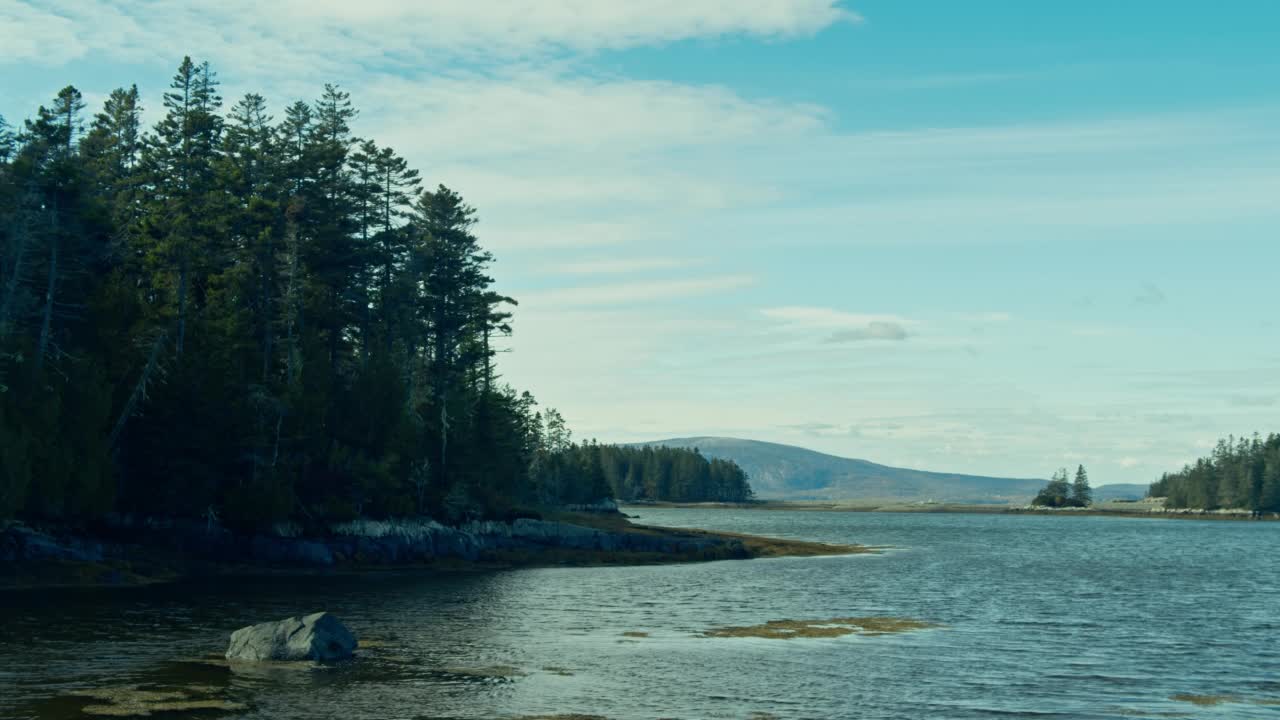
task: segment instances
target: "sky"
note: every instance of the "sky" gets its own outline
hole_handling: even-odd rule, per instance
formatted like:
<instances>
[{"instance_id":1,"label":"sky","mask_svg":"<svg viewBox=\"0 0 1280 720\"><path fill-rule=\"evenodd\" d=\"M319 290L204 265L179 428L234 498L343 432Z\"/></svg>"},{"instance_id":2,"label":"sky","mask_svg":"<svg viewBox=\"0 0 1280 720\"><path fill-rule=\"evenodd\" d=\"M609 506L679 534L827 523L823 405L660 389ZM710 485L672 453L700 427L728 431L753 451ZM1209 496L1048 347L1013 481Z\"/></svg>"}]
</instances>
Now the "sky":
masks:
<instances>
[{"instance_id":1,"label":"sky","mask_svg":"<svg viewBox=\"0 0 1280 720\"><path fill-rule=\"evenodd\" d=\"M1280 3L1262 0L1214 3L1153 0L1035 3L1022 0L281 0L0 0L0 114L17 122L70 82L95 106L112 88L137 82L153 121L165 86L184 54L212 62L229 102L249 90L266 94L279 118L288 102L317 97L326 81L342 85L362 111L354 130L404 154L431 185L446 183L479 209L478 237L495 253L498 287L519 300L513 337L499 364L505 380L561 410L578 437L620 442L695 435L725 435L788 443L908 468L1042 478L1060 466L1086 465L1095 484L1151 481L1207 452L1218 437L1280 430Z\"/></svg>"}]
</instances>

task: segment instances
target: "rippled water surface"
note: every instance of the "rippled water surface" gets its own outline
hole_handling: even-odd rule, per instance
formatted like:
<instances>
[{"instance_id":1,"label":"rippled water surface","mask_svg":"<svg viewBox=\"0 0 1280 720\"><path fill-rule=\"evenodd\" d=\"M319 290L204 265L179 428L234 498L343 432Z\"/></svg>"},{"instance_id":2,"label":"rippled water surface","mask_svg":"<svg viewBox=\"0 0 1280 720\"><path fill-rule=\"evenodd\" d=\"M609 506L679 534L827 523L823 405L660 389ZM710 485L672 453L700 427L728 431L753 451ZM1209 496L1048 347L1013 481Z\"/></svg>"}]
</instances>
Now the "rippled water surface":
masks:
<instances>
[{"instance_id":1,"label":"rippled water surface","mask_svg":"<svg viewBox=\"0 0 1280 720\"><path fill-rule=\"evenodd\" d=\"M117 685L174 686L193 683L246 708L220 717L294 718L503 718L575 712L617 718L845 718L1130 717L1263 718L1280 714L1280 524L1067 517L645 509L642 523L721 529L823 541L893 546L885 555L784 559L620 568L558 568L493 572L227 581L149 588L0 595L0 718L81 718L86 699L69 694L79 689ZM353 663L323 668L245 670L187 662L224 651L228 632L242 625L322 609L336 613L362 637L377 641ZM699 637L708 628L783 620L873 615L915 618L945 627L903 634L786 640Z\"/></svg>"}]
</instances>

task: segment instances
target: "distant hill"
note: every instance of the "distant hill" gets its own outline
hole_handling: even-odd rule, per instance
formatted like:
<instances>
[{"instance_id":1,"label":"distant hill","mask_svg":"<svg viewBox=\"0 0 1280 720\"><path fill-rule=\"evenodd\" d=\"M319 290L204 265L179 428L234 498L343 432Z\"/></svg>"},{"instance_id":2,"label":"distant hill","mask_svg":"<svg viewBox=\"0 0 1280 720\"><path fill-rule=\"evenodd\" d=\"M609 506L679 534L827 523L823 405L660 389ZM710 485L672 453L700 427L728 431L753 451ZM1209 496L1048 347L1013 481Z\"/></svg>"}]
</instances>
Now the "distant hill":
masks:
<instances>
[{"instance_id":1,"label":"distant hill","mask_svg":"<svg viewBox=\"0 0 1280 720\"><path fill-rule=\"evenodd\" d=\"M843 458L789 445L722 437L690 437L639 443L645 445L698 448L706 457L733 460L748 473L750 483L757 497L768 499L814 500L860 499L987 503L1029 501L1045 484L1045 479L1015 479L932 472L891 467L859 459ZM1105 486L1094 490L1100 499L1108 499L1110 495ZM1120 486L1142 489L1133 494L1143 496L1144 486Z\"/></svg>"},{"instance_id":2,"label":"distant hill","mask_svg":"<svg viewBox=\"0 0 1280 720\"><path fill-rule=\"evenodd\" d=\"M1112 484L1093 487L1093 497L1095 501L1124 500L1140 500L1146 496L1149 485L1143 484Z\"/></svg>"}]
</instances>

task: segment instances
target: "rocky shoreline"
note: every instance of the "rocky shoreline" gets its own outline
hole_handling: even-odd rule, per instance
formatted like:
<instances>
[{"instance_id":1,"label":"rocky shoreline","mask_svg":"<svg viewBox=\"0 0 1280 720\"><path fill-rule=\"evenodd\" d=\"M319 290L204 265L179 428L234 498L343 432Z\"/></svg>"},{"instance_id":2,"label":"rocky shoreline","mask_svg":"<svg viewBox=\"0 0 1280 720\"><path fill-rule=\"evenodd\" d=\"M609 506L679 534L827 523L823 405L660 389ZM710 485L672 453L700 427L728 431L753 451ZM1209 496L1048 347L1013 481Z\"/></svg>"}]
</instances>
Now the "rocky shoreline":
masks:
<instances>
[{"instance_id":1,"label":"rocky shoreline","mask_svg":"<svg viewBox=\"0 0 1280 720\"><path fill-rule=\"evenodd\" d=\"M161 521L119 523L94 533L58 528L34 528L15 523L0 528L0 588L140 584L169 581L192 575L267 572L315 572L385 568L440 567L457 568L686 562L794 555L845 554L870 550L854 546L836 546L700 531L630 525L623 516L581 513L550 519L519 518L509 522L485 521L450 527L431 520L362 520L332 525L322 534L303 535L296 527L281 526L268 533L238 535L222 527Z\"/></svg>"}]
</instances>

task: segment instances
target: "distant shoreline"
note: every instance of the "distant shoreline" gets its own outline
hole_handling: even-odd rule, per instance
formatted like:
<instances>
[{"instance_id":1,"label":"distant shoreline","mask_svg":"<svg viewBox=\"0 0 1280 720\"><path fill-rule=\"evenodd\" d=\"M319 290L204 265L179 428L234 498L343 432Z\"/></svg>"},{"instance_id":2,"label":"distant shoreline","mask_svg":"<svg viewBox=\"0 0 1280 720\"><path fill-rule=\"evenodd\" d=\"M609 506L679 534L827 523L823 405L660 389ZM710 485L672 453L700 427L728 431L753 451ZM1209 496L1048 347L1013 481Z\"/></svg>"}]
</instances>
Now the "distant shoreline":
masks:
<instances>
[{"instance_id":1,"label":"distant shoreline","mask_svg":"<svg viewBox=\"0 0 1280 720\"><path fill-rule=\"evenodd\" d=\"M1248 521L1280 521L1280 513L1266 513L1260 516L1253 516L1247 511L1209 511L1159 508L1149 504L1109 502L1085 509L1075 508L1054 509L992 504L875 502L871 501L800 501L768 500L749 503L684 503L652 502L624 505L623 510L641 513L647 508L732 509L767 511L835 512L950 514L1022 515L1173 519Z\"/></svg>"}]
</instances>

